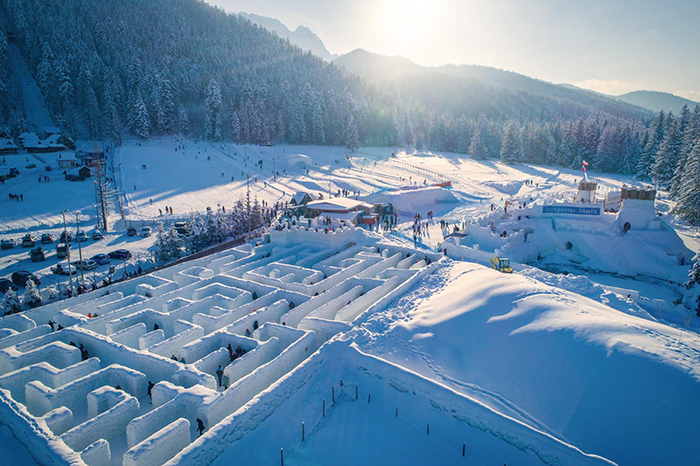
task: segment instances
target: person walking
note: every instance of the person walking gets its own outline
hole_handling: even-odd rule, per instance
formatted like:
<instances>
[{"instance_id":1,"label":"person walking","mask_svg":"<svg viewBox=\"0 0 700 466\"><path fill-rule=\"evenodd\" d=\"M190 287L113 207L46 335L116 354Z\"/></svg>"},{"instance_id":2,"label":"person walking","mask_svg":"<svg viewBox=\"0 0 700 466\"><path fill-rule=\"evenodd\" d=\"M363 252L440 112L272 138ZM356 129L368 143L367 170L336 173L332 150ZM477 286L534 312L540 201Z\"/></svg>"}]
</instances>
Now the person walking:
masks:
<instances>
[{"instance_id":1,"label":"person walking","mask_svg":"<svg viewBox=\"0 0 700 466\"><path fill-rule=\"evenodd\" d=\"M222 382L223 372L222 367L223 366L219 365L216 371L216 375L218 379L218 385L221 386L222 386Z\"/></svg>"},{"instance_id":2,"label":"person walking","mask_svg":"<svg viewBox=\"0 0 700 466\"><path fill-rule=\"evenodd\" d=\"M197 425L197 431L199 432L199 436L201 436L206 428L205 427L203 421L199 418L196 419Z\"/></svg>"},{"instance_id":3,"label":"person walking","mask_svg":"<svg viewBox=\"0 0 700 466\"><path fill-rule=\"evenodd\" d=\"M152 390L155 385L149 380L148 382L147 393L149 397L151 403L152 405Z\"/></svg>"}]
</instances>

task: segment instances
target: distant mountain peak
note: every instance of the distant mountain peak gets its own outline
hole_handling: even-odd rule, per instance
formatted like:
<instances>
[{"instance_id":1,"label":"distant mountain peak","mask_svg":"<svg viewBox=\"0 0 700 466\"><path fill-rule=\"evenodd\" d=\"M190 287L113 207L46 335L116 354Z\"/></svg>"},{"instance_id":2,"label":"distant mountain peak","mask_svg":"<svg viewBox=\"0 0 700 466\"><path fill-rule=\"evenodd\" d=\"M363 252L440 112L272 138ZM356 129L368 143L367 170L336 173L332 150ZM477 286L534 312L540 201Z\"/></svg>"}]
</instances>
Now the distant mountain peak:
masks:
<instances>
[{"instance_id":1,"label":"distant mountain peak","mask_svg":"<svg viewBox=\"0 0 700 466\"><path fill-rule=\"evenodd\" d=\"M331 54L326 48L322 40L307 26L300 25L293 31L276 18L272 18L250 13L240 12L238 16L248 20L252 23L277 34L281 38L289 40L293 44L305 51L309 51L313 54L327 61L333 60L336 56Z\"/></svg>"},{"instance_id":2,"label":"distant mountain peak","mask_svg":"<svg viewBox=\"0 0 700 466\"><path fill-rule=\"evenodd\" d=\"M670 93L659 91L637 90L615 97L624 102L632 104L657 112L663 110L667 112L672 111L677 114L685 104L691 109L699 103Z\"/></svg>"}]
</instances>

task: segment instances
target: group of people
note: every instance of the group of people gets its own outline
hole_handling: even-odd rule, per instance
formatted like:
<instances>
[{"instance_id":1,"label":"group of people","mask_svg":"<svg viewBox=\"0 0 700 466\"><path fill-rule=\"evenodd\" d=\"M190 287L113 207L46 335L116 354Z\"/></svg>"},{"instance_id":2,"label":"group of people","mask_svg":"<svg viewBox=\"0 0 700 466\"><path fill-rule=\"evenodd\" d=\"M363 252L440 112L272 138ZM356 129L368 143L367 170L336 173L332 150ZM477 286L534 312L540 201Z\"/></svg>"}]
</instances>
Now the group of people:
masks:
<instances>
[{"instance_id":1,"label":"group of people","mask_svg":"<svg viewBox=\"0 0 700 466\"><path fill-rule=\"evenodd\" d=\"M23 194L18 194L20 195L9 193L8 196L9 196L9 200L19 201L23 201Z\"/></svg>"},{"instance_id":2,"label":"group of people","mask_svg":"<svg viewBox=\"0 0 700 466\"><path fill-rule=\"evenodd\" d=\"M171 206L165 206L165 211L166 215L168 214L172 215L173 214L173 210ZM159 208L159 215L162 216L163 216L163 210ZM151 203L152 205L152 201L151 199Z\"/></svg>"},{"instance_id":3,"label":"group of people","mask_svg":"<svg viewBox=\"0 0 700 466\"><path fill-rule=\"evenodd\" d=\"M44 182L50 182L50 177L45 175L42 177L39 177L38 180L39 184L40 183L42 182L42 178Z\"/></svg>"}]
</instances>

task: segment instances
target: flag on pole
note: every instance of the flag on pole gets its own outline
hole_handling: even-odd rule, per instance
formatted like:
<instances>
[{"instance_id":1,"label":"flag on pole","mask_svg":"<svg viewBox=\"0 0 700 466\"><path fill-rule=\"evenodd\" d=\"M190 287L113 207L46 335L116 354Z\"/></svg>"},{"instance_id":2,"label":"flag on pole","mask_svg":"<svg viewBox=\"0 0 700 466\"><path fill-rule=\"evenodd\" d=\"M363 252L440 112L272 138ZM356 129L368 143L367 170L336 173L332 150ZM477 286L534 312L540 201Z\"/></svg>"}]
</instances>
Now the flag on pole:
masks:
<instances>
[{"instance_id":1,"label":"flag on pole","mask_svg":"<svg viewBox=\"0 0 700 466\"><path fill-rule=\"evenodd\" d=\"M582 163L584 166L588 166L588 163L584 160L583 159Z\"/></svg>"}]
</instances>

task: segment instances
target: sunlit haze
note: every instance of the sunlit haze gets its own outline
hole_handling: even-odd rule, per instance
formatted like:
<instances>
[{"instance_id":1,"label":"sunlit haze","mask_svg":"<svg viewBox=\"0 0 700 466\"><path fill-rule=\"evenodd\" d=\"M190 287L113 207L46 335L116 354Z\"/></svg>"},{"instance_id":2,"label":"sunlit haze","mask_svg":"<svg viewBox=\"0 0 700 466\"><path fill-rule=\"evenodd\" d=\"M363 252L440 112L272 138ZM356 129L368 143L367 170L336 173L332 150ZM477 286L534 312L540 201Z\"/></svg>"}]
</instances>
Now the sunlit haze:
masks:
<instances>
[{"instance_id":1,"label":"sunlit haze","mask_svg":"<svg viewBox=\"0 0 700 466\"><path fill-rule=\"evenodd\" d=\"M678 0L661 2L650 0L597 0L582 2L565 2L554 0L488 0L345 0L329 2L322 0L207 0L231 12L246 12L277 18L293 30L299 25L308 26L319 36L331 53L343 54L358 48L385 55L401 55L423 65L459 64L464 63L492 66L559 83L568 83L610 94L618 94L641 89L665 91L700 101L700 30L696 26L700 14L700 1Z\"/></svg>"}]
</instances>

